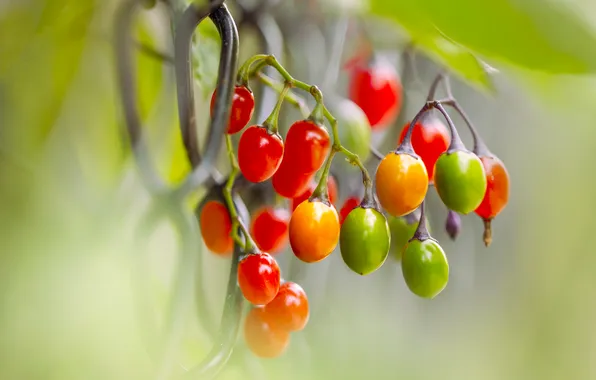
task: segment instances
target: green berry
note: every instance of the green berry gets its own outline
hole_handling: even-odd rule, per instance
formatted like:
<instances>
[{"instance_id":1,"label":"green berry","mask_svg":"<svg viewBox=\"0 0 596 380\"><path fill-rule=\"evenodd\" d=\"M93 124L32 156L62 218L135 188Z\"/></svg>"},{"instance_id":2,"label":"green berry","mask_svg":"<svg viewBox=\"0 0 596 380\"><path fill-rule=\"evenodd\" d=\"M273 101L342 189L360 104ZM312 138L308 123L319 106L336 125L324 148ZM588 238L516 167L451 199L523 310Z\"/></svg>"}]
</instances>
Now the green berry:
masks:
<instances>
[{"instance_id":1,"label":"green berry","mask_svg":"<svg viewBox=\"0 0 596 380\"><path fill-rule=\"evenodd\" d=\"M449 275L449 267L445 253L437 241L431 238L427 238L423 240L414 239L409 242L404 250L401 264L403 276L408 287L412 292L420 297L431 299L437 296L447 286Z\"/></svg>"},{"instance_id":2,"label":"green berry","mask_svg":"<svg viewBox=\"0 0 596 380\"><path fill-rule=\"evenodd\" d=\"M340 234L340 249L343 260L350 269L359 274L364 275L370 274L382 266L388 255L390 244L390 233L388 224L385 216L374 208L357 207L348 214L341 227Z\"/></svg>"},{"instance_id":3,"label":"green berry","mask_svg":"<svg viewBox=\"0 0 596 380\"><path fill-rule=\"evenodd\" d=\"M484 197L487 186L487 182L486 177L482 163L478 157L471 152L462 150L458 150L450 152L444 153L440 156L435 165L434 183L438 193L443 203L450 209L462 214L467 214L475 210L481 203Z\"/></svg>"}]
</instances>

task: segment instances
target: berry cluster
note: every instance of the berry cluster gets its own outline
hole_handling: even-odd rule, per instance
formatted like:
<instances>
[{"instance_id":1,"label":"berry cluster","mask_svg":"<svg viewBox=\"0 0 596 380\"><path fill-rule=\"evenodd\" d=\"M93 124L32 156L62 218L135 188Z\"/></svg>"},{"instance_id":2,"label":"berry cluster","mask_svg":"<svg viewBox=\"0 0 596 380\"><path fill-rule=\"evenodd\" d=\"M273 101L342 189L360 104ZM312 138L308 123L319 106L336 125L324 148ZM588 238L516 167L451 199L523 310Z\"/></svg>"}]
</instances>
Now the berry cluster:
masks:
<instances>
[{"instance_id":1,"label":"berry cluster","mask_svg":"<svg viewBox=\"0 0 596 380\"><path fill-rule=\"evenodd\" d=\"M380 158L373 181L359 156L342 145L339 123L326 106L319 89L293 78L273 56L258 55L251 58L239 69L226 138L232 170L224 189L224 199L211 199L202 203L200 215L200 226L205 244L213 253L230 255L235 244L241 246L244 253L238 265L237 281L244 298L253 305L244 324L245 339L249 348L259 357L274 357L283 353L289 341L290 333L304 329L309 317L308 300L300 285L283 279L275 257L289 245L296 258L306 263L316 263L328 257L338 245L345 265L360 275L370 274L382 266L391 252L400 261L405 283L414 294L424 298L434 298L446 287L450 275L446 253L430 234L425 214L424 201L430 187L434 187L449 212L445 228L453 239L459 234L460 216L474 212L482 218L485 228L484 241L487 246L491 241L491 220L501 212L508 200L509 183L507 171L501 161L487 149L462 109L451 95L446 77L440 74L434 82L428 100L412 120L403 127L395 149ZM384 61L374 59L356 64L351 72L350 104L365 116L371 131L384 129L395 121L401 107L402 87L395 69ZM268 183L276 194L275 201L253 209L250 227L245 226L231 197L234 180L239 173L250 183ZM338 198L338 186L329 169L336 154L341 154L362 172L363 195L353 195L345 199L338 214L335 205ZM282 103L295 98L292 88L304 90L314 97L317 105L303 119L293 122L283 138L277 126ZM277 89L279 98L272 112L263 123L246 127L252 118L255 101L248 84L255 76ZM463 144L445 106L451 107L463 117L474 138L474 148L471 152ZM276 69L285 81L281 84L259 72L266 65ZM434 93L441 80L445 84L448 97L442 100L434 100ZM241 132L236 155L229 136ZM438 112L446 120L447 126L432 112Z\"/></svg>"}]
</instances>

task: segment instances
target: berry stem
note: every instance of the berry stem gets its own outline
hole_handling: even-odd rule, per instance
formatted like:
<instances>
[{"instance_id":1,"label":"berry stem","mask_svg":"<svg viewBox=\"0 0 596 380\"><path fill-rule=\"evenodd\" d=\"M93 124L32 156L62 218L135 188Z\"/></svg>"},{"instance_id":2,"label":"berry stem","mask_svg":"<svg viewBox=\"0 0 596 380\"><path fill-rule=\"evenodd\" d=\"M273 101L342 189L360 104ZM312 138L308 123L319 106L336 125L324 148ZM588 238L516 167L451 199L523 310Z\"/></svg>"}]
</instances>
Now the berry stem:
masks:
<instances>
[{"instance_id":1,"label":"berry stem","mask_svg":"<svg viewBox=\"0 0 596 380\"><path fill-rule=\"evenodd\" d=\"M225 184L222 193L228 209L232 223L232 237L237 245L241 246L245 252L253 252L257 251L256 245L249 232L240 217L234 203L232 194L234 183L237 177L239 170L230 135L226 134L225 138L227 151L231 167L231 171ZM244 235L244 239L241 238L238 233L238 229L240 229Z\"/></svg>"},{"instance_id":2,"label":"berry stem","mask_svg":"<svg viewBox=\"0 0 596 380\"><path fill-rule=\"evenodd\" d=\"M431 101L435 100L436 91L438 86L442 81L446 83L447 78L445 73L442 70L434 79L429 89L428 95L427 97L427 101ZM446 86L446 91L448 91L447 88Z\"/></svg>"},{"instance_id":3,"label":"berry stem","mask_svg":"<svg viewBox=\"0 0 596 380\"><path fill-rule=\"evenodd\" d=\"M462 141L452 120L448 114L440 101L434 101L429 103L442 114L447 122L451 133L451 142L447 152L448 153L458 150L466 150L466 149Z\"/></svg>"},{"instance_id":4,"label":"berry stem","mask_svg":"<svg viewBox=\"0 0 596 380\"><path fill-rule=\"evenodd\" d=\"M332 161L337 151L335 148L332 148L327 158L320 178L318 183L309 200L313 201L313 200L317 199L329 205L329 198L327 193L328 191L327 185L327 181Z\"/></svg>"},{"instance_id":5,"label":"berry stem","mask_svg":"<svg viewBox=\"0 0 596 380\"><path fill-rule=\"evenodd\" d=\"M473 141L473 151L476 155L481 156L492 156L492 154L472 123L468 116L463 109L459 104L453 97L449 97L448 99L440 102L455 110L461 117L464 121L470 131L472 135Z\"/></svg>"},{"instance_id":6,"label":"berry stem","mask_svg":"<svg viewBox=\"0 0 596 380\"><path fill-rule=\"evenodd\" d=\"M422 241L429 239L431 237L428 231L426 220L425 209L425 204L426 200L424 200L421 204L419 208L420 208L420 217L417 229L414 234L412 240L416 239Z\"/></svg>"},{"instance_id":7,"label":"berry stem","mask_svg":"<svg viewBox=\"0 0 596 380\"><path fill-rule=\"evenodd\" d=\"M406 153L411 155L415 153L411 141L411 137L415 126L419 119L430 110L433 108L433 102L427 101L420 110L411 121L403 140L397 147L394 152L397 153Z\"/></svg>"},{"instance_id":8,"label":"berry stem","mask_svg":"<svg viewBox=\"0 0 596 380\"><path fill-rule=\"evenodd\" d=\"M454 109L459 114L466 124L473 138L473 152L479 156L491 156L492 154L476 129L470 119L454 96L451 89L450 78L444 73L440 73L435 79L433 83L435 89L439 82L443 82L445 91L447 98L439 102ZM434 89L432 94L434 97ZM429 93L430 98L431 93Z\"/></svg>"},{"instance_id":9,"label":"berry stem","mask_svg":"<svg viewBox=\"0 0 596 380\"><path fill-rule=\"evenodd\" d=\"M257 64L258 70L262 69L264 63L268 56L269 55L263 54L259 54L253 56L244 62L238 70L237 79L237 84L240 85L244 85L244 86L248 85L249 79L251 75L251 67L255 64Z\"/></svg>"},{"instance_id":10,"label":"berry stem","mask_svg":"<svg viewBox=\"0 0 596 380\"><path fill-rule=\"evenodd\" d=\"M304 118L306 118L310 115L310 111L303 98L290 91L286 95L285 100L290 104L297 108L301 113ZM274 79L267 75L261 72L255 74L261 82L279 93L281 93L284 87L283 83Z\"/></svg>"},{"instance_id":11,"label":"berry stem","mask_svg":"<svg viewBox=\"0 0 596 380\"><path fill-rule=\"evenodd\" d=\"M492 242L492 228L491 223L492 219L485 219L483 220L484 224L484 227L483 240L486 247L490 246Z\"/></svg>"},{"instance_id":12,"label":"berry stem","mask_svg":"<svg viewBox=\"0 0 596 380\"><path fill-rule=\"evenodd\" d=\"M278 124L279 114L282 106L287 94L291 87L291 83L286 82L283 87L279 94L278 100L271 113L264 122L263 125L266 128L270 134L274 134L278 133Z\"/></svg>"}]
</instances>

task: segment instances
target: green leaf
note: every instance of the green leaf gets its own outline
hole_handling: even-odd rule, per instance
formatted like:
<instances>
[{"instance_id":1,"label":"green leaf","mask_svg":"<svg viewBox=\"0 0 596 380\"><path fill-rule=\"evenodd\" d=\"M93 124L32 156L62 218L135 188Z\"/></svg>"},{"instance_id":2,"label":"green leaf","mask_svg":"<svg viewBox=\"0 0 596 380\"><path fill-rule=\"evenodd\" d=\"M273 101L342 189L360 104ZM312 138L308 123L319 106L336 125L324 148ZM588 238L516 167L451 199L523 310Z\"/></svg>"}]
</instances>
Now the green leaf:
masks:
<instances>
[{"instance_id":1,"label":"green leaf","mask_svg":"<svg viewBox=\"0 0 596 380\"><path fill-rule=\"evenodd\" d=\"M534 70L555 73L576 74L596 72L596 51L590 47L596 46L596 37L582 19L562 3L551 0L494 0L487 2L472 0L436 0L416 1L370 0L371 11L378 15L390 18L404 27L415 41L419 41L427 51L444 58L451 64L455 64L454 70L471 80L478 75L473 67L453 57L462 56L466 49L486 59L505 64L511 64ZM460 50L455 54L446 54L441 39L451 41Z\"/></svg>"}]
</instances>

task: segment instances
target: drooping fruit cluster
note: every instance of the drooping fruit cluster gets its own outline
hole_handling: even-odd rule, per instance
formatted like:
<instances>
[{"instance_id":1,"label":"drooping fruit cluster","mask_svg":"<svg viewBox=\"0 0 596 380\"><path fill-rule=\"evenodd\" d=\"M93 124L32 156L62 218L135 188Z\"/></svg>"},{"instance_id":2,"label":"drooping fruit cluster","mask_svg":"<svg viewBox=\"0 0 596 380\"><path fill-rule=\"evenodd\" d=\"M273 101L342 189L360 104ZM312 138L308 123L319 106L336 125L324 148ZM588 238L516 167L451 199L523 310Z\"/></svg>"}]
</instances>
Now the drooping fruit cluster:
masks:
<instances>
[{"instance_id":1,"label":"drooping fruit cluster","mask_svg":"<svg viewBox=\"0 0 596 380\"><path fill-rule=\"evenodd\" d=\"M251 309L245 319L244 336L248 346L258 357L275 357L281 355L289 344L290 333L302 330L309 319L308 300L304 291L297 283L282 280L281 270L273 255L280 254L289 246L296 258L305 263L315 263L325 259L338 247L345 265L358 275L370 275L383 265L390 254L400 264L405 284L412 293L423 298L434 298L444 290L449 280L449 264L444 250L430 234L425 207L429 187L433 187L448 210L445 229L454 241L461 229L461 216L474 212L484 221L486 246L491 243L491 222L505 207L509 194L509 177L503 163L488 150L459 106L449 93L445 101L428 100L417 114L402 128L396 148L383 156L370 146L372 131L385 128L394 122L401 108L402 85L393 67L379 58L357 62L351 74L349 99L335 99L328 109L318 88L296 80L271 56L254 56L239 71L226 140L232 171L223 188L224 197L207 197L199 208L198 217L203 239L208 249L219 255L229 255L236 245L235 256L242 252L237 268L237 284L245 299L251 303ZM285 81L277 86L279 98L269 117L261 123L246 128L238 141L237 162L230 135L241 132L249 123L254 109L254 99L247 83L253 73L250 69L256 62L276 68ZM279 112L290 88L298 88L312 95L316 104L312 112L304 112L304 118L293 122L283 137L278 131ZM252 208L252 218L248 229L239 214L248 214L233 204L234 180L239 171L251 185L267 194L265 203ZM361 171L363 188L350 189L338 212L335 207L340 197L338 183L343 184L342 178L331 174L333 158L340 154ZM475 138L473 152L465 147L444 105L450 106L460 113ZM373 178L362 161L371 152L380 159ZM446 125L430 112L437 112L446 120ZM273 83L271 77L263 83Z\"/></svg>"}]
</instances>

